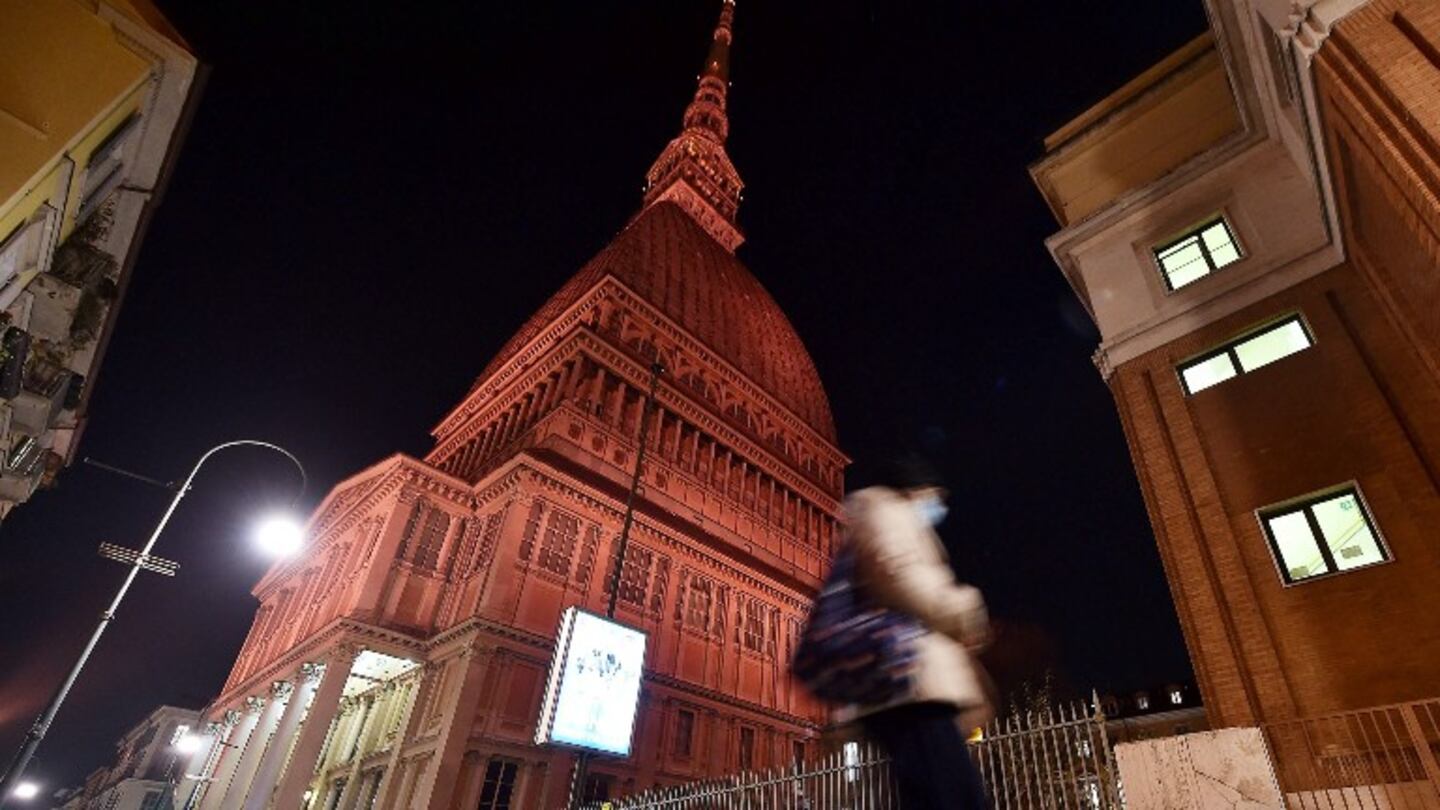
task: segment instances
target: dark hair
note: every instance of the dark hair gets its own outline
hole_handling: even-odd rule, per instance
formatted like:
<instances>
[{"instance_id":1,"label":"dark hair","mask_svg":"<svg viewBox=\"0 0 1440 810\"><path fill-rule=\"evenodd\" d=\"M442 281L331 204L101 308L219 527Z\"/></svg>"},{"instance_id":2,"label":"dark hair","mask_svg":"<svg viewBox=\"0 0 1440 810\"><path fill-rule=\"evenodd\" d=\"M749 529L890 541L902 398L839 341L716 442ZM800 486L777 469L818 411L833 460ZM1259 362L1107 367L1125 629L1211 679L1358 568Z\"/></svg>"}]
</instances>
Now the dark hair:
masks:
<instances>
[{"instance_id":1,"label":"dark hair","mask_svg":"<svg viewBox=\"0 0 1440 810\"><path fill-rule=\"evenodd\" d=\"M912 489L928 487L944 487L944 478L940 473L928 460L916 453L909 453L883 461L877 466L874 484L895 489Z\"/></svg>"}]
</instances>

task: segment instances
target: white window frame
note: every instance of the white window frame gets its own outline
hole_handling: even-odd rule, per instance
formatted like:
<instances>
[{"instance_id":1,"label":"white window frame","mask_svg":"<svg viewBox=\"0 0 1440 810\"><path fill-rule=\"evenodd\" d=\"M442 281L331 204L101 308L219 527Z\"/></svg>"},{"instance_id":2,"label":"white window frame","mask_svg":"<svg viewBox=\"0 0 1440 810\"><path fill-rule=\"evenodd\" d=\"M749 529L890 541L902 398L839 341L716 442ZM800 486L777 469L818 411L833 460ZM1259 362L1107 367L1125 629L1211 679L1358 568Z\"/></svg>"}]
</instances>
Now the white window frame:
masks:
<instances>
[{"instance_id":1,"label":"white window frame","mask_svg":"<svg viewBox=\"0 0 1440 810\"><path fill-rule=\"evenodd\" d=\"M1182 390L1187 398L1195 396L1237 378L1247 375L1313 348L1319 344L1315 332L1302 312L1297 310L1272 318L1253 327L1246 329L1217 345L1184 359L1175 365L1175 372ZM1261 366L1246 371L1236 352L1237 347L1255 338L1283 328L1292 322L1298 324L1309 341L1309 346ZM1200 389L1192 391L1189 382L1184 375L1186 371L1222 355L1229 355L1234 374L1230 377Z\"/></svg>"},{"instance_id":2,"label":"white window frame","mask_svg":"<svg viewBox=\"0 0 1440 810\"><path fill-rule=\"evenodd\" d=\"M1341 484L1312 492L1289 500L1256 509L1254 513L1283 587L1288 588L1358 572L1393 563L1395 558L1376 517L1357 481L1353 480ZM1341 494L1353 494L1382 556L1382 560L1343 570L1335 566L1330 570L1300 579L1292 578L1267 519L1302 511L1315 504L1329 500ZM1318 534L1317 541L1324 557L1330 555L1323 533L1311 522L1311 531Z\"/></svg>"},{"instance_id":3,"label":"white window frame","mask_svg":"<svg viewBox=\"0 0 1440 810\"><path fill-rule=\"evenodd\" d=\"M1166 294L1175 294L1192 287L1247 258L1248 254L1229 216L1222 211L1207 216L1195 224L1151 246L1150 253L1152 261L1159 275ZM1177 286L1173 282L1170 274L1161 258L1162 254L1192 238L1196 239L1208 268L1206 273L1190 282ZM1221 266L1216 266L1201 234L1218 224L1223 226L1236 252L1236 258Z\"/></svg>"}]
</instances>

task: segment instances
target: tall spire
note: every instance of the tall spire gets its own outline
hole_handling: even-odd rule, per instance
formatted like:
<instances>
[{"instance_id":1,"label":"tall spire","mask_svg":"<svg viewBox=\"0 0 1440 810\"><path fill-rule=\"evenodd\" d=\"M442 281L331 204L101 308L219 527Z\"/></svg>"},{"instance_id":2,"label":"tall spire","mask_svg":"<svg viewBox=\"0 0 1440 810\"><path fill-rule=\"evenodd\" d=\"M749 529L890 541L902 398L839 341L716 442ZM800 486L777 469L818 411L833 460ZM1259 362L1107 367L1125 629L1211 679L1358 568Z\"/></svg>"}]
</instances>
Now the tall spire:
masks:
<instances>
[{"instance_id":1,"label":"tall spire","mask_svg":"<svg viewBox=\"0 0 1440 810\"><path fill-rule=\"evenodd\" d=\"M743 183L725 151L724 144L728 134L727 104L730 50L733 34L734 0L723 0L719 20L714 31L710 48L694 97L685 110L682 133L667 145L648 172L644 204L646 208L660 201L671 201L678 204L719 242L732 252L745 239L736 226L736 217Z\"/></svg>"}]
</instances>

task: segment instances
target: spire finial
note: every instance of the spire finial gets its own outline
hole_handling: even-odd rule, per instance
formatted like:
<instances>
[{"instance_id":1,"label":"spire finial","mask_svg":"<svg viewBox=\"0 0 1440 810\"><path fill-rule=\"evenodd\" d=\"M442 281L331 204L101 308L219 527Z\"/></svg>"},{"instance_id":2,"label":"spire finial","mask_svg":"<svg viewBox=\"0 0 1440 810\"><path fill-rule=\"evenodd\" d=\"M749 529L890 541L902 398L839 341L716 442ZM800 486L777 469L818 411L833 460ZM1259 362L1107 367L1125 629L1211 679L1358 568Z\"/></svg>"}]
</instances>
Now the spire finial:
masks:
<instances>
[{"instance_id":1,"label":"spire finial","mask_svg":"<svg viewBox=\"0 0 1440 810\"><path fill-rule=\"evenodd\" d=\"M693 100L687 108L684 118L685 128L709 134L723 143L728 133L728 120L726 116L726 107L729 79L729 52L733 34L734 0L724 0L718 22L714 31L710 48Z\"/></svg>"},{"instance_id":2,"label":"spire finial","mask_svg":"<svg viewBox=\"0 0 1440 810\"><path fill-rule=\"evenodd\" d=\"M669 143L648 172L645 199L646 208L661 200L672 200L680 205L715 238L732 251L744 240L734 223L743 184L724 149L728 131L727 105L730 51L733 34L735 0L724 0L694 97L685 110L682 133Z\"/></svg>"}]
</instances>

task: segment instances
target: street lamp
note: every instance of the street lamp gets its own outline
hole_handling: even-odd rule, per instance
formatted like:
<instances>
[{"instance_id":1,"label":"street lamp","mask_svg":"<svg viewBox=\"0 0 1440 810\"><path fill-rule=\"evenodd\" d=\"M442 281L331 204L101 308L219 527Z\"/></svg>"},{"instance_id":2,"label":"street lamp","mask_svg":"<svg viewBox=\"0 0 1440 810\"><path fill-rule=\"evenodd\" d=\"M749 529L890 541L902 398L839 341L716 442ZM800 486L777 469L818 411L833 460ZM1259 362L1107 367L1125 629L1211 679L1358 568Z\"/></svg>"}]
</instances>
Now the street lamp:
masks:
<instances>
[{"instance_id":1,"label":"street lamp","mask_svg":"<svg viewBox=\"0 0 1440 810\"><path fill-rule=\"evenodd\" d=\"M205 745L205 737L191 732L187 732L176 741L174 748L178 753L186 755L192 755L198 752Z\"/></svg>"},{"instance_id":2,"label":"street lamp","mask_svg":"<svg viewBox=\"0 0 1440 810\"><path fill-rule=\"evenodd\" d=\"M304 546L304 528L294 517L284 514L272 514L263 519L256 527L254 534L255 541L262 551L275 558L286 558L294 555Z\"/></svg>"},{"instance_id":3,"label":"street lamp","mask_svg":"<svg viewBox=\"0 0 1440 810\"><path fill-rule=\"evenodd\" d=\"M137 551L102 544L102 553L129 566L129 571L74 665L46 707L29 730L24 741L0 781L0 808L4 807L12 796L20 799L22 789L39 790L33 783L20 781L26 768L68 694L139 572L143 569L169 575L175 574L176 564L151 555L152 550L172 515L189 490L200 468L217 452L233 447L248 446L268 449L282 454L296 466L301 476L301 488L295 500L305 491L306 477L303 466L293 454L276 444L251 438L226 442L212 447L199 458L181 485L142 549ZM291 520L287 529L276 515L265 520L257 534L257 540L266 548L298 550L303 540L303 532L296 521Z\"/></svg>"},{"instance_id":4,"label":"street lamp","mask_svg":"<svg viewBox=\"0 0 1440 810\"><path fill-rule=\"evenodd\" d=\"M23 801L28 801L36 797L39 792L39 786L34 782L28 780L19 782L10 793L14 798Z\"/></svg>"}]
</instances>

